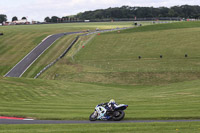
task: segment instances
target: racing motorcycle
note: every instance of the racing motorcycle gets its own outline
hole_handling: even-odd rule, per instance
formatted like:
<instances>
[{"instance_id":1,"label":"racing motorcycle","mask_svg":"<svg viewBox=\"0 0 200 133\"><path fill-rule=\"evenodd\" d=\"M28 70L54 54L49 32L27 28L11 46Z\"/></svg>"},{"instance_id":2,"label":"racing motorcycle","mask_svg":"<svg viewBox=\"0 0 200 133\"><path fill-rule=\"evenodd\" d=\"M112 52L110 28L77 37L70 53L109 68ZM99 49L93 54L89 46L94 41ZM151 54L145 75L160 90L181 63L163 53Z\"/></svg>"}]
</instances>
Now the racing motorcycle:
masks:
<instances>
[{"instance_id":1,"label":"racing motorcycle","mask_svg":"<svg viewBox=\"0 0 200 133\"><path fill-rule=\"evenodd\" d=\"M110 120L119 121L123 119L125 115L124 110L129 106L124 104L118 104L120 105L115 105L117 106L113 109L115 110L109 111L107 110L109 109L105 109L108 107L104 106L99 106L98 104L95 108L95 111L90 115L89 119L90 121L103 120Z\"/></svg>"}]
</instances>

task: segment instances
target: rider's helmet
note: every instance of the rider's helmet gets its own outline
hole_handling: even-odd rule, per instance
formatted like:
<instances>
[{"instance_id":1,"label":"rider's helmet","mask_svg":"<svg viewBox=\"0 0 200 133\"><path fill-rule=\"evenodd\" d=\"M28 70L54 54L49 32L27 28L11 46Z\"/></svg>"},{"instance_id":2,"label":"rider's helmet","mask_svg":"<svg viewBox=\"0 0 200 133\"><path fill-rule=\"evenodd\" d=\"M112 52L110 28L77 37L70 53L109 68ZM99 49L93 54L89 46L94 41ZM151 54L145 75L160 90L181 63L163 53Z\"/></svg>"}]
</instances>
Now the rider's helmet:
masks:
<instances>
[{"instance_id":1,"label":"rider's helmet","mask_svg":"<svg viewBox=\"0 0 200 133\"><path fill-rule=\"evenodd\" d=\"M115 104L115 100L113 99L112 98L109 102L109 104L112 104L110 103Z\"/></svg>"}]
</instances>

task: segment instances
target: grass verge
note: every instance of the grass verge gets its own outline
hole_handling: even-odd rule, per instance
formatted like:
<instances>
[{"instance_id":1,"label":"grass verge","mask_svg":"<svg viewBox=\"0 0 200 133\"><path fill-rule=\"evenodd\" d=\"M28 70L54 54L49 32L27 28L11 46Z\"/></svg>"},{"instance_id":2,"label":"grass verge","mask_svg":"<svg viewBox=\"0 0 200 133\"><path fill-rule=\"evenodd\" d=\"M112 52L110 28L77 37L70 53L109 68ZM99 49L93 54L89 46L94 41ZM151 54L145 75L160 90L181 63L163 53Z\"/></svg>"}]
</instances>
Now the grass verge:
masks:
<instances>
[{"instance_id":1,"label":"grass verge","mask_svg":"<svg viewBox=\"0 0 200 133\"><path fill-rule=\"evenodd\" d=\"M88 120L89 115L93 112L95 106L100 103L105 102L113 98L119 103L129 104L129 108L125 111L126 115L125 119L195 119L199 118L200 114L199 109L200 109L199 102L200 93L199 88L200 84L199 80L187 82L170 84L171 85L157 86L149 86L115 85L96 84L76 83L63 81L43 80L38 80L19 78L2 78L0 81L0 115L15 116L29 117L38 119L83 120Z\"/></svg>"},{"instance_id":2,"label":"grass verge","mask_svg":"<svg viewBox=\"0 0 200 133\"><path fill-rule=\"evenodd\" d=\"M93 132L100 133L104 132L109 133L136 133L153 133L157 132L161 133L198 133L200 130L200 122L177 122L173 123L128 123L108 124L68 124L48 125L0 125L0 133L5 133L3 132L10 133L28 133L26 132L33 133L68 133L66 132L75 133L95 133Z\"/></svg>"}]
</instances>

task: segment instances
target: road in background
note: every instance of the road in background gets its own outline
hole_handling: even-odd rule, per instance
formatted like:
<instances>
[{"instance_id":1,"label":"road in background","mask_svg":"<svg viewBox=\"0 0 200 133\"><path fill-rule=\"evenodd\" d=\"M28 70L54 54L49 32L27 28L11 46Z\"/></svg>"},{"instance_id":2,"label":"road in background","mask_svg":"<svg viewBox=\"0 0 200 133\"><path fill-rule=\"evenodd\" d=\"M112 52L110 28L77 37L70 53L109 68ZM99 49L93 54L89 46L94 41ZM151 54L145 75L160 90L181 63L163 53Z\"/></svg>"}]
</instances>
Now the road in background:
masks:
<instances>
[{"instance_id":1,"label":"road in background","mask_svg":"<svg viewBox=\"0 0 200 133\"><path fill-rule=\"evenodd\" d=\"M45 52L56 40L65 35L80 33L82 32L66 32L68 33L63 33L52 35L48 37L44 40L37 46L28 54L18 63L4 76L6 77L21 77L26 70L39 58L41 54Z\"/></svg>"},{"instance_id":2,"label":"road in background","mask_svg":"<svg viewBox=\"0 0 200 133\"><path fill-rule=\"evenodd\" d=\"M45 39L37 46L28 54L18 63L5 75L3 76L6 77L21 77L25 72L42 54L43 53L58 39L63 36L66 35L73 34L82 33L84 32L81 31L77 32L68 32L64 33L56 34L49 36ZM132 27L123 27L125 28L120 28L110 29L94 31L87 33L89 34L84 34L84 36L94 34L101 32L108 32L112 31L128 29L129 28L134 28Z\"/></svg>"}]
</instances>

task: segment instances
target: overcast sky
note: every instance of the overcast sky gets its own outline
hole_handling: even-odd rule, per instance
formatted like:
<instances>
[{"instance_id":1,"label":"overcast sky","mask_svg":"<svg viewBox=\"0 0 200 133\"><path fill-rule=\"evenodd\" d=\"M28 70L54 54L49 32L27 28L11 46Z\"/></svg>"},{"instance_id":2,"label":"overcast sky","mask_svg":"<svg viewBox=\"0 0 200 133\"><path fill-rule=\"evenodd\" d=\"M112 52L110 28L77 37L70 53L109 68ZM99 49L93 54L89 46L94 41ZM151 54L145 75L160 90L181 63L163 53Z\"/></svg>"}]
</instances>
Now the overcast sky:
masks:
<instances>
[{"instance_id":1,"label":"overcast sky","mask_svg":"<svg viewBox=\"0 0 200 133\"><path fill-rule=\"evenodd\" d=\"M74 15L80 12L82 12L90 10L101 9L105 9L111 7L121 7L122 5L135 6L150 6L157 7L164 6L169 7L177 5L182 5L186 4L191 5L200 5L200 0L0 0L0 14L6 14L8 18L8 21L11 21L12 17L17 16L20 20L23 16L28 17L29 22L30 21L32 20L43 21L45 17L57 16L60 17L70 15Z\"/></svg>"}]
</instances>

